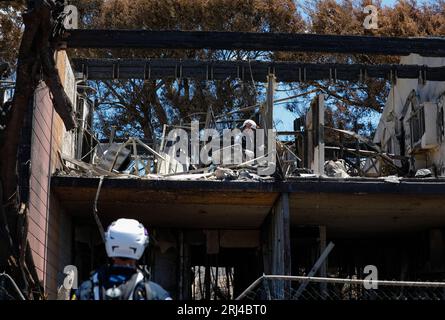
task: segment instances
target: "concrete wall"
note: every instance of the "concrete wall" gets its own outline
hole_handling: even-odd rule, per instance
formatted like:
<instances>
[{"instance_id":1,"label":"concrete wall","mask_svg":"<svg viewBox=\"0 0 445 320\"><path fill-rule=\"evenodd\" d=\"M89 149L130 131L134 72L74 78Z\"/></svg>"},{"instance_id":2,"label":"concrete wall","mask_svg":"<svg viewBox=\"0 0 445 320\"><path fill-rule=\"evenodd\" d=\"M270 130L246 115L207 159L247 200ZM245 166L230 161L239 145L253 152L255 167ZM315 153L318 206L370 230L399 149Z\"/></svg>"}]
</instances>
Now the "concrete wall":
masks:
<instances>
[{"instance_id":1,"label":"concrete wall","mask_svg":"<svg viewBox=\"0 0 445 320\"><path fill-rule=\"evenodd\" d=\"M49 91L43 81L38 87L35 94L32 128L31 147L31 167L29 213L29 232L28 236L39 277L43 282L50 298L55 298L57 283L62 274L64 262L69 262L70 248L70 221L58 204L57 199L50 193L50 176L60 165L57 154L62 147L62 143L70 134L66 132L62 121L54 110ZM72 72L67 72L70 68L65 54L60 52L57 56L59 69L61 73L62 83L73 85L74 79ZM74 88L69 91L74 93Z\"/></svg>"}]
</instances>

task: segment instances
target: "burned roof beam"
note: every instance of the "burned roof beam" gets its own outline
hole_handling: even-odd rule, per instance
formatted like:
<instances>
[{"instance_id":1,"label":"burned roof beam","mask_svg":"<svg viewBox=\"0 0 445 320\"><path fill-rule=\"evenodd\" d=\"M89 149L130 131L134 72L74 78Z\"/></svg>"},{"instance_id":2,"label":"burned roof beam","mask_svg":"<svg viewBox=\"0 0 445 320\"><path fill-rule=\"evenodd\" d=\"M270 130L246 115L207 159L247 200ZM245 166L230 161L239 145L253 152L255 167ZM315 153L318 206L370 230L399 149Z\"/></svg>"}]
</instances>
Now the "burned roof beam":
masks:
<instances>
[{"instance_id":1,"label":"burned roof beam","mask_svg":"<svg viewBox=\"0 0 445 320\"><path fill-rule=\"evenodd\" d=\"M338 80L361 81L367 78L384 78L388 79L392 77L418 79L433 81L445 81L445 67L431 67L415 65L390 65L338 64L312 64L291 62L229 61L208 61L186 60L156 59L152 60L138 59L72 59L75 71L86 79L95 80L126 79L190 78L201 80L223 80L229 78L233 78L250 81L253 77L254 81L265 82L269 73L274 73L279 82L298 82L316 80Z\"/></svg>"},{"instance_id":2,"label":"burned roof beam","mask_svg":"<svg viewBox=\"0 0 445 320\"><path fill-rule=\"evenodd\" d=\"M236 32L192 31L160 31L138 30L99 30L72 30L66 32L62 42L69 48L115 48L172 49L217 49L232 50L236 49L256 51L283 51L306 52L345 53L355 53L393 55L407 55L415 53L427 56L445 56L445 39L437 38L410 38L388 37L360 36L304 34L290 33L258 33Z\"/></svg>"}]
</instances>

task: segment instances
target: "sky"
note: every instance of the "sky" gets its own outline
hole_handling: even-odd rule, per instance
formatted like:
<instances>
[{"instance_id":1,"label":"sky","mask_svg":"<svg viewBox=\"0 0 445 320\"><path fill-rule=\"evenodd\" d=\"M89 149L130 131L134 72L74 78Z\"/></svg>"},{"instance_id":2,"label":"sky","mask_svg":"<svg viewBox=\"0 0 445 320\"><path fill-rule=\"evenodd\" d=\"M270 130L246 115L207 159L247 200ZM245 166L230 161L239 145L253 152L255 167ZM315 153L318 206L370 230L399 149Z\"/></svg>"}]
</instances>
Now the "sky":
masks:
<instances>
[{"instance_id":1,"label":"sky","mask_svg":"<svg viewBox=\"0 0 445 320\"><path fill-rule=\"evenodd\" d=\"M297 115L287 110L285 104L279 104L274 109L274 120L276 124L276 129L279 131L293 131L293 122ZM397 0L382 0L382 5L391 7L394 6ZM275 99L280 99L292 94L292 93L287 94L282 92L275 94ZM417 0L418 4L429 3L433 3L435 0ZM370 119L376 126L378 122L378 117L374 117Z\"/></svg>"},{"instance_id":2,"label":"sky","mask_svg":"<svg viewBox=\"0 0 445 320\"><path fill-rule=\"evenodd\" d=\"M394 0L382 0L382 4L386 6L392 6L398 1ZM432 3L435 1L433 0L418 0L416 1L420 4L427 3Z\"/></svg>"},{"instance_id":3,"label":"sky","mask_svg":"<svg viewBox=\"0 0 445 320\"><path fill-rule=\"evenodd\" d=\"M390 6L395 5L393 4L397 1L393 0L382 0L382 5L386 6Z\"/></svg>"}]
</instances>

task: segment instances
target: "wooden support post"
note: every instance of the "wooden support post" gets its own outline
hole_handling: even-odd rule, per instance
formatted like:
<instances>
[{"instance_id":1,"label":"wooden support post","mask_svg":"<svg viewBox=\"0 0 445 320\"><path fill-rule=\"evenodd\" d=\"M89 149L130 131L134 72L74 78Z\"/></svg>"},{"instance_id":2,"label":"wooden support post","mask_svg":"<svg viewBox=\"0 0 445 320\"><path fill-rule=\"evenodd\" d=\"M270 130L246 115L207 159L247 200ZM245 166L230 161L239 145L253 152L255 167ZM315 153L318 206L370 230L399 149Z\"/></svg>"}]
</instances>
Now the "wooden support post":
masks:
<instances>
[{"instance_id":1,"label":"wooden support post","mask_svg":"<svg viewBox=\"0 0 445 320\"><path fill-rule=\"evenodd\" d=\"M139 157L138 155L136 142L137 141L133 140L133 155L135 163L135 168L134 166L135 174L135 175L139 176Z\"/></svg>"},{"instance_id":2,"label":"wooden support post","mask_svg":"<svg viewBox=\"0 0 445 320\"><path fill-rule=\"evenodd\" d=\"M179 234L179 285L178 292L179 300L183 300L184 299L183 294L183 288L184 264L184 235L183 231L180 231Z\"/></svg>"},{"instance_id":3,"label":"wooden support post","mask_svg":"<svg viewBox=\"0 0 445 320\"><path fill-rule=\"evenodd\" d=\"M264 131L266 139L264 142L266 147L266 150L270 150L268 143L268 130L273 128L273 107L274 103L275 81L276 79L274 74L269 73L267 77L268 84L267 91L266 101L262 104L261 109L260 126Z\"/></svg>"},{"instance_id":4,"label":"wooden support post","mask_svg":"<svg viewBox=\"0 0 445 320\"><path fill-rule=\"evenodd\" d=\"M266 101L264 113L265 121L265 130L272 129L273 129L273 109L274 101L275 83L275 79L276 79L274 74L269 74L268 77L267 99Z\"/></svg>"},{"instance_id":5,"label":"wooden support post","mask_svg":"<svg viewBox=\"0 0 445 320\"><path fill-rule=\"evenodd\" d=\"M326 226L319 226L319 240L320 254L325 251L326 247ZM324 260L320 268L320 277L326 277L327 275L327 260ZM327 294L327 283L321 283L320 286L321 293L324 298Z\"/></svg>"},{"instance_id":6,"label":"wooden support post","mask_svg":"<svg viewBox=\"0 0 445 320\"><path fill-rule=\"evenodd\" d=\"M324 174L325 147L324 144L324 126L325 98L324 94L319 94L311 103L310 109L308 111L306 117L307 143L305 149L307 152L307 163L314 173L320 175Z\"/></svg>"},{"instance_id":7,"label":"wooden support post","mask_svg":"<svg viewBox=\"0 0 445 320\"><path fill-rule=\"evenodd\" d=\"M316 139L316 146L314 150L314 169L315 173L320 175L324 174L325 151L324 146L324 124L325 102L325 98L324 94L320 94L317 98L317 109L316 107L317 112L314 116L317 118L316 122L318 126L314 129L317 130Z\"/></svg>"},{"instance_id":8,"label":"wooden support post","mask_svg":"<svg viewBox=\"0 0 445 320\"><path fill-rule=\"evenodd\" d=\"M272 267L271 274L282 275L290 275L291 271L290 251L290 247L289 202L288 193L282 193L273 210L273 220L272 224L273 230Z\"/></svg>"},{"instance_id":9,"label":"wooden support post","mask_svg":"<svg viewBox=\"0 0 445 320\"><path fill-rule=\"evenodd\" d=\"M289 197L288 193L282 193L272 209L263 226L264 241L263 246L264 273L270 275L291 275L291 257L290 234L289 203ZM274 293L274 297L284 299L285 297L286 287L283 281L278 281L272 285L272 290Z\"/></svg>"},{"instance_id":10,"label":"wooden support post","mask_svg":"<svg viewBox=\"0 0 445 320\"><path fill-rule=\"evenodd\" d=\"M283 256L283 275L291 275L291 255L290 232L290 222L289 199L289 194L284 192L281 196L280 205L280 209L282 217L283 224L282 228L283 228L282 238Z\"/></svg>"},{"instance_id":11,"label":"wooden support post","mask_svg":"<svg viewBox=\"0 0 445 320\"><path fill-rule=\"evenodd\" d=\"M210 257L207 253L206 256L205 262L206 261L204 280L205 296L205 300L210 300L211 298L211 275L210 270L211 266L210 261Z\"/></svg>"},{"instance_id":12,"label":"wooden support post","mask_svg":"<svg viewBox=\"0 0 445 320\"><path fill-rule=\"evenodd\" d=\"M191 299L191 272L190 249L190 245L186 242L186 238L184 234L184 231L180 231L179 238L179 253L180 257L179 280L179 289L178 295L180 300L187 300Z\"/></svg>"},{"instance_id":13,"label":"wooden support post","mask_svg":"<svg viewBox=\"0 0 445 320\"><path fill-rule=\"evenodd\" d=\"M191 251L190 244L188 243L184 243L184 258L183 277L184 281L183 282L183 296L185 300L189 300L192 298L191 295L192 280L191 267L192 267L191 262Z\"/></svg>"}]
</instances>

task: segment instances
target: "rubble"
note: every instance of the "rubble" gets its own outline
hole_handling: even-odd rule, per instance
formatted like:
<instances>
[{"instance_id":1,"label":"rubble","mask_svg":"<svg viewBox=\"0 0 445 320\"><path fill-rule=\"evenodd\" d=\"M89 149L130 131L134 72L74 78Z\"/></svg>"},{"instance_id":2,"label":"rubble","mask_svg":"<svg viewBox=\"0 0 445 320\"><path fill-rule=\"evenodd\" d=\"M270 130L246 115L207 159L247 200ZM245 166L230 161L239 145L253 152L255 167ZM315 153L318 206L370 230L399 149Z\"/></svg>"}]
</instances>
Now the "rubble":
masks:
<instances>
[{"instance_id":1,"label":"rubble","mask_svg":"<svg viewBox=\"0 0 445 320\"><path fill-rule=\"evenodd\" d=\"M343 160L339 160L335 161L331 160L325 162L325 173L328 177L345 178L349 178L350 176L347 172L345 165L345 161Z\"/></svg>"},{"instance_id":2,"label":"rubble","mask_svg":"<svg viewBox=\"0 0 445 320\"><path fill-rule=\"evenodd\" d=\"M99 142L90 131L88 132L97 142L87 154L92 154L88 163L65 155L61 156L63 171L57 174L88 176L107 176L117 178L183 180L246 181L261 181L290 180L294 178L316 178L325 177L341 179L357 178L380 178L389 183L400 183L402 178L413 174L407 171L406 163L411 159L411 155L398 155L384 148L378 143L353 131L324 126L324 98L319 94L313 101L306 117L296 119L296 131L280 133L283 135L294 135L294 141L282 141L276 138L273 150L268 146L269 153L255 157L255 153L249 154L249 149L242 147L244 162L240 164L223 165L213 160L222 158L226 148L234 148L240 145L239 136L235 136L235 145L214 150L209 156L210 164L194 164L192 156L183 151L184 145L175 151L185 156L181 161L177 160L177 154L173 157L169 149L176 142L167 133L167 127L184 130L195 128L193 124L189 127L164 124L164 130L159 144L152 143L150 146L136 137L130 137L126 141L116 142L113 133L108 142ZM215 116L211 107L208 108L204 129L222 132L216 126L221 116ZM267 163L270 168L270 150L276 151L275 172L268 177L257 174ZM415 178L433 177L432 170L422 168L415 173ZM260 112L260 128L268 129L268 125L261 118L267 115ZM328 135L324 132L329 130L332 134ZM197 130L201 130L198 121ZM195 146L189 144L190 150ZM266 145L263 142L263 152ZM338 134L339 141L335 140ZM239 113L239 110L231 113Z\"/></svg>"},{"instance_id":3,"label":"rubble","mask_svg":"<svg viewBox=\"0 0 445 320\"><path fill-rule=\"evenodd\" d=\"M224 168L217 168L214 173L214 176L219 180L226 180L224 181L234 180L238 179L238 174L234 171L230 169Z\"/></svg>"},{"instance_id":4,"label":"rubble","mask_svg":"<svg viewBox=\"0 0 445 320\"><path fill-rule=\"evenodd\" d=\"M389 176L380 178L384 180L384 182L390 183L397 184L399 184L401 181L402 177L394 176L396 175L393 175Z\"/></svg>"},{"instance_id":5,"label":"rubble","mask_svg":"<svg viewBox=\"0 0 445 320\"><path fill-rule=\"evenodd\" d=\"M415 175L416 178L421 178L432 177L432 171L429 169L421 169L417 170L417 171Z\"/></svg>"}]
</instances>

